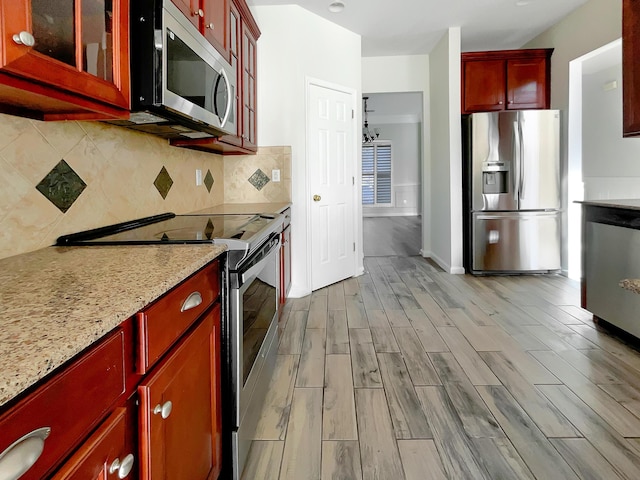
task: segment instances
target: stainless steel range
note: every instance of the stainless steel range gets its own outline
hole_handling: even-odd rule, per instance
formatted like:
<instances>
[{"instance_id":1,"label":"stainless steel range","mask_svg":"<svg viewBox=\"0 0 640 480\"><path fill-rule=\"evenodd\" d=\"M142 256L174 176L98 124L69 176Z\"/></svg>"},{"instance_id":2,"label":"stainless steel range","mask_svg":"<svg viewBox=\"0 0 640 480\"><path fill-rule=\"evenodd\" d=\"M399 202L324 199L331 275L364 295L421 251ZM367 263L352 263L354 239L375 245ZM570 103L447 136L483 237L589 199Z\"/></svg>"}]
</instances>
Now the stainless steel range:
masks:
<instances>
[{"instance_id":1,"label":"stainless steel range","mask_svg":"<svg viewBox=\"0 0 640 480\"><path fill-rule=\"evenodd\" d=\"M210 215L204 214L178 215L168 213L60 237L57 241L58 245L204 244L226 244L229 248L225 270L226 280L223 292L223 364L223 417L226 457L232 459L231 465L226 465L227 476L239 480L253 438L275 362L278 343L279 256L280 234L284 218L280 215Z\"/></svg>"}]
</instances>

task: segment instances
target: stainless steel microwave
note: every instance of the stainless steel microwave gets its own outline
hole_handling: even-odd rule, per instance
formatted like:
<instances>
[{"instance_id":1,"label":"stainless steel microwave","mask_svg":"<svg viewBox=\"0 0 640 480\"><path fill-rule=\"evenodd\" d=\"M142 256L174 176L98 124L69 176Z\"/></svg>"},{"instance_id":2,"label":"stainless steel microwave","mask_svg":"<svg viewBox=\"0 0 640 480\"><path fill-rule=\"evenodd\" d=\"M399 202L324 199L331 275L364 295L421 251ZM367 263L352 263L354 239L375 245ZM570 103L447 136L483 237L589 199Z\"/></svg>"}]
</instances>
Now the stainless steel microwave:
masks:
<instances>
[{"instance_id":1,"label":"stainless steel microwave","mask_svg":"<svg viewBox=\"0 0 640 480\"><path fill-rule=\"evenodd\" d=\"M132 113L129 121L113 121L113 123L169 138L205 138L237 133L236 94L236 72L226 60L170 0L137 0L131 3L131 71Z\"/></svg>"}]
</instances>

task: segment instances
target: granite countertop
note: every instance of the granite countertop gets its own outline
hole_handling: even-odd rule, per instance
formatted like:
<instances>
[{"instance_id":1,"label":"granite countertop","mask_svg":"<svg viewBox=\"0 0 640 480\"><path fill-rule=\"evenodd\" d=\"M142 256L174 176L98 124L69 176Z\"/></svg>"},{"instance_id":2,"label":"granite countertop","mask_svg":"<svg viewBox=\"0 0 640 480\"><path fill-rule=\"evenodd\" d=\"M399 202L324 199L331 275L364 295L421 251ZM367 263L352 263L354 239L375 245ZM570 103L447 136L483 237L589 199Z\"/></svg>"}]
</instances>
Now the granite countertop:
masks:
<instances>
[{"instance_id":1,"label":"granite countertop","mask_svg":"<svg viewBox=\"0 0 640 480\"><path fill-rule=\"evenodd\" d=\"M225 245L200 245L66 247L48 247L37 251L0 260L0 406L5 403L80 352L134 314L227 250Z\"/></svg>"},{"instance_id":2,"label":"granite countertop","mask_svg":"<svg viewBox=\"0 0 640 480\"><path fill-rule=\"evenodd\" d=\"M292 205L290 202L277 202L273 203L232 203L222 204L189 213L225 214L252 214L263 213L267 214L272 213L280 213Z\"/></svg>"},{"instance_id":3,"label":"granite countertop","mask_svg":"<svg viewBox=\"0 0 640 480\"><path fill-rule=\"evenodd\" d=\"M577 203L588 206L597 206L620 209L631 210L640 210L640 199L611 199L609 200L588 200L578 201L574 202Z\"/></svg>"}]
</instances>

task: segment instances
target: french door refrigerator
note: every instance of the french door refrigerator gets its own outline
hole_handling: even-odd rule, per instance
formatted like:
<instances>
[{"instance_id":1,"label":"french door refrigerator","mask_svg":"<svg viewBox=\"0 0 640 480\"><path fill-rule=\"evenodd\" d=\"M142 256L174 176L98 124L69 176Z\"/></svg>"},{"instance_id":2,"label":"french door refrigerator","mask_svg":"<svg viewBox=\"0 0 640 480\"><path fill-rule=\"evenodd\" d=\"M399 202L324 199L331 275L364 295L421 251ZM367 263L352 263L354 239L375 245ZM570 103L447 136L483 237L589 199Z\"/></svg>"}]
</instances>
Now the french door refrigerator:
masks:
<instances>
[{"instance_id":1,"label":"french door refrigerator","mask_svg":"<svg viewBox=\"0 0 640 480\"><path fill-rule=\"evenodd\" d=\"M463 116L463 166L464 262L467 272L475 274L508 273L537 273L557 271L561 268L561 189L559 155L559 112L555 110L525 110L521 111L478 113Z\"/></svg>"}]
</instances>

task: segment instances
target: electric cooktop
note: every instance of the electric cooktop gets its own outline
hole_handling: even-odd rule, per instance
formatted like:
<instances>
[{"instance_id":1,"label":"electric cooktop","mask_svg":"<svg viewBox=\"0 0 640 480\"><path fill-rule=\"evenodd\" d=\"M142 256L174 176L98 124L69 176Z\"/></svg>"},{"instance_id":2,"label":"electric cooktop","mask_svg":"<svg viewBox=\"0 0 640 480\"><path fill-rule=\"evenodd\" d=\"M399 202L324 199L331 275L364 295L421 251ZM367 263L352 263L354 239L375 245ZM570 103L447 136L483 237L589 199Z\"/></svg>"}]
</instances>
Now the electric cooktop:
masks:
<instances>
[{"instance_id":1,"label":"electric cooktop","mask_svg":"<svg viewBox=\"0 0 640 480\"><path fill-rule=\"evenodd\" d=\"M282 215L201 215L178 215L168 213L156 216L149 217L64 236L58 238L56 245L79 245L164 244L223 243L231 250L251 250L265 240L282 225Z\"/></svg>"}]
</instances>

